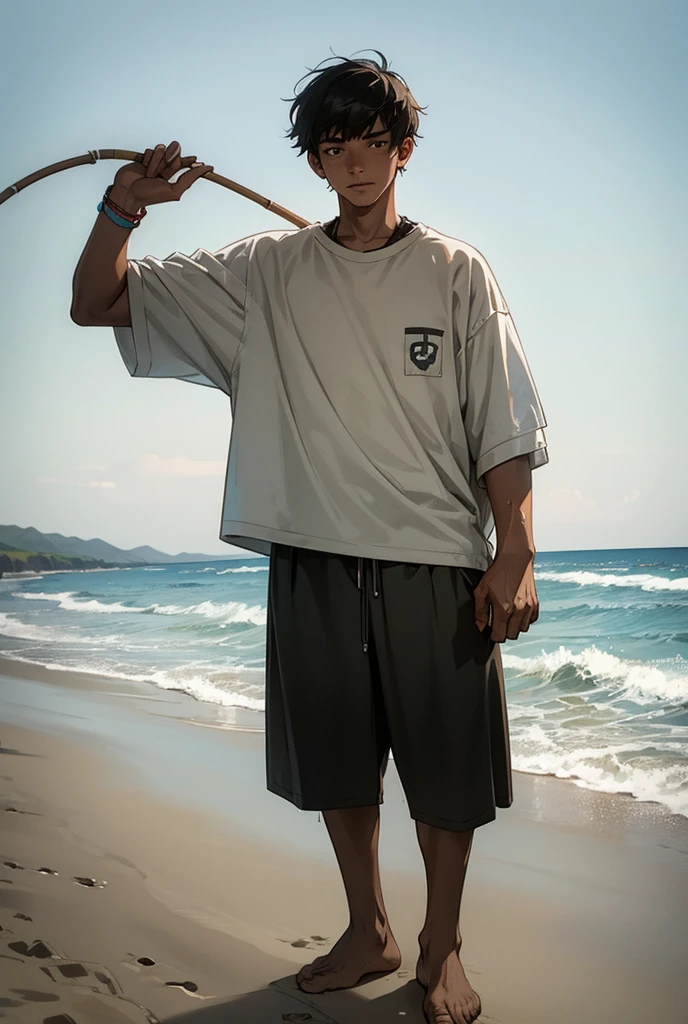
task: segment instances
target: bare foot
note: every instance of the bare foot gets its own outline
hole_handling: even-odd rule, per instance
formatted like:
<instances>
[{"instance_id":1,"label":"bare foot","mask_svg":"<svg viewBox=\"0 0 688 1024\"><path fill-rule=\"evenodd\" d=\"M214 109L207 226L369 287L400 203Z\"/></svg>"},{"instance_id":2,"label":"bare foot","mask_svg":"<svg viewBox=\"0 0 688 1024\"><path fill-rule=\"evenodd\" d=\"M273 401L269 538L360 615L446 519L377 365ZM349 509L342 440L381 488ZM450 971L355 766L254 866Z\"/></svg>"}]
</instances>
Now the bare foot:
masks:
<instances>
[{"instance_id":1,"label":"bare foot","mask_svg":"<svg viewBox=\"0 0 688 1024\"><path fill-rule=\"evenodd\" d=\"M372 973L389 973L398 969L402 960L398 945L389 930L382 935L354 933L350 925L327 955L321 956L302 968L296 976L297 987L308 993L318 993L330 990L353 987L364 975Z\"/></svg>"},{"instance_id":2,"label":"bare foot","mask_svg":"<svg viewBox=\"0 0 688 1024\"><path fill-rule=\"evenodd\" d=\"M422 951L416 966L416 979L427 990L422 1009L429 1024L469 1024L477 1019L482 1011L480 997L472 988L466 976L457 951L452 951L444 961L437 963L425 963Z\"/></svg>"}]
</instances>

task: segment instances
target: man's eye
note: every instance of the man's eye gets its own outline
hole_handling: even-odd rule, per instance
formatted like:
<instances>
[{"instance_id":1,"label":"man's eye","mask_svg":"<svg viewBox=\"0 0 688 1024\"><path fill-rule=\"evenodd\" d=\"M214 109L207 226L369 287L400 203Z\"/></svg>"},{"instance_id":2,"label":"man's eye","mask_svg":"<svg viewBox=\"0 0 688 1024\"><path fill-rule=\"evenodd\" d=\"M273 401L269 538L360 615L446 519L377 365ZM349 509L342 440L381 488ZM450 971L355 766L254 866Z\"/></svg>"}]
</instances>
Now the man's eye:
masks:
<instances>
[{"instance_id":1,"label":"man's eye","mask_svg":"<svg viewBox=\"0 0 688 1024\"><path fill-rule=\"evenodd\" d=\"M376 145L380 145L384 147L388 144L388 140L375 140L369 145L373 146ZM330 147L324 151L326 155L330 155L336 150L341 151L341 147Z\"/></svg>"}]
</instances>

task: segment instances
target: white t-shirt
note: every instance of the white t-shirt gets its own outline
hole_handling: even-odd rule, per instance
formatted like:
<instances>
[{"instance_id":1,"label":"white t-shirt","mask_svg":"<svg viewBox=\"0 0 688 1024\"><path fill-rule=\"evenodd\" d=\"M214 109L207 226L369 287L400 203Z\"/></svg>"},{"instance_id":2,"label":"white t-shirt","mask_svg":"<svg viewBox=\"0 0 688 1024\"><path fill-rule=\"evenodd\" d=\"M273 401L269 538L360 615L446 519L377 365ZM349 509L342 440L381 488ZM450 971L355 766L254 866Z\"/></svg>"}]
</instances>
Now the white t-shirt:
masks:
<instances>
[{"instance_id":1,"label":"white t-shirt","mask_svg":"<svg viewBox=\"0 0 688 1024\"><path fill-rule=\"evenodd\" d=\"M510 312L487 261L477 249L420 223L396 243L369 252L353 251L329 238L319 222L305 228L259 232L213 253L198 248L190 257L174 251L167 259L129 260L127 276L132 327L113 327L126 369L135 377L169 377L218 388L230 397L233 418L220 533L221 540L266 555L272 542L374 559L488 568L494 553L488 539L494 524L483 475L492 466L526 453L533 469L548 461L543 410Z\"/></svg>"}]
</instances>

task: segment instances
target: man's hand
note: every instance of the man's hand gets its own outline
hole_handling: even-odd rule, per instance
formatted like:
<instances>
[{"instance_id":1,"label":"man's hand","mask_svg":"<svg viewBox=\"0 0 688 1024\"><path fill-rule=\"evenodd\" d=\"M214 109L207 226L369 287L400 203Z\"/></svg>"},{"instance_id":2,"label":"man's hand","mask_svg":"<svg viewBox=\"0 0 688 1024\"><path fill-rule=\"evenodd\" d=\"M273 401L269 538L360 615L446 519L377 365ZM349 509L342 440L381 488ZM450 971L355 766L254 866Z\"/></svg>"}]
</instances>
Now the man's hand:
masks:
<instances>
[{"instance_id":1,"label":"man's hand","mask_svg":"<svg viewBox=\"0 0 688 1024\"><path fill-rule=\"evenodd\" d=\"M529 550L522 553L505 551L497 556L474 591L476 614L476 624L481 631L488 625L491 606L492 612L492 623L491 640L501 643L507 639L517 639L519 632L527 632L531 623L537 621L539 608L534 579L532 554Z\"/></svg>"}]
</instances>

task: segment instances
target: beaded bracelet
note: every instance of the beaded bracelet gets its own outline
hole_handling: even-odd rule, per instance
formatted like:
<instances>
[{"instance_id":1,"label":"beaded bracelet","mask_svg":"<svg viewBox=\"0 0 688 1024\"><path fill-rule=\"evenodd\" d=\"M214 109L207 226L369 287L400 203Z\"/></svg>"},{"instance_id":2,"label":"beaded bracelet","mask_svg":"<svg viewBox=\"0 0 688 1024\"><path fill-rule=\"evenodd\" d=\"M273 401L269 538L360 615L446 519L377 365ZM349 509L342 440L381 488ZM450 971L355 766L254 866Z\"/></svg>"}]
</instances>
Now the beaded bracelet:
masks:
<instances>
[{"instance_id":1,"label":"beaded bracelet","mask_svg":"<svg viewBox=\"0 0 688 1024\"><path fill-rule=\"evenodd\" d=\"M134 223L121 217L113 211L101 201L98 205L97 208L99 212L104 212L108 217L110 219L119 226L129 229L133 229L139 226L139 223Z\"/></svg>"},{"instance_id":2,"label":"beaded bracelet","mask_svg":"<svg viewBox=\"0 0 688 1024\"><path fill-rule=\"evenodd\" d=\"M147 213L146 209L139 210L136 214L132 214L120 207L111 200L109 195L113 185L111 184L106 190L100 203L97 208L99 212L103 212L115 223L122 227L129 229L133 229L139 226L142 219Z\"/></svg>"}]
</instances>

